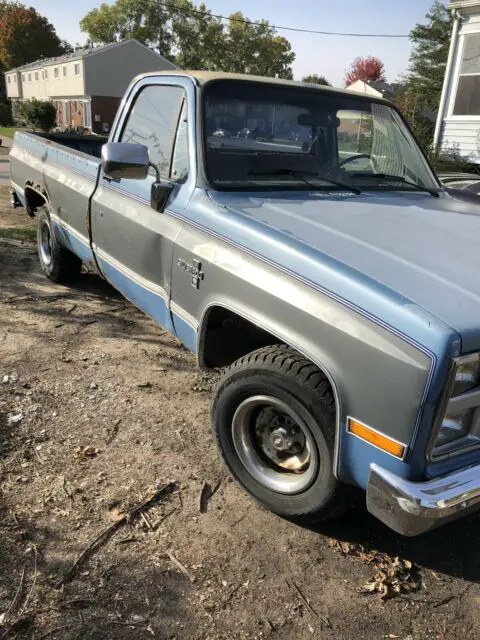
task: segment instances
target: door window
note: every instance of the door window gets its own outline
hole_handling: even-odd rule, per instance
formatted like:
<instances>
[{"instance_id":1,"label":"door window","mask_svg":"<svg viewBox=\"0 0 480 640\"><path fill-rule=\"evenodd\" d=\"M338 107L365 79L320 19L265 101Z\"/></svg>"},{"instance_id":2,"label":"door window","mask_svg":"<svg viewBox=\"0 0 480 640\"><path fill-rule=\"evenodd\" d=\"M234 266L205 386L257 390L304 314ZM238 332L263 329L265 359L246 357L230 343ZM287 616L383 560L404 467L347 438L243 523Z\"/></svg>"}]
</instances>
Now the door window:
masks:
<instances>
[{"instance_id":1,"label":"door window","mask_svg":"<svg viewBox=\"0 0 480 640\"><path fill-rule=\"evenodd\" d=\"M187 113L186 103L184 100L177 131L172 163L172 179L178 181L182 181L187 178L189 169L188 146Z\"/></svg>"},{"instance_id":2,"label":"door window","mask_svg":"<svg viewBox=\"0 0 480 640\"><path fill-rule=\"evenodd\" d=\"M176 135L177 126L184 96L184 91L181 87L152 85L144 88L136 98L121 135L120 142L144 144L149 148L150 161L158 166L162 178L169 178L173 147ZM174 174L174 179L179 179Z\"/></svg>"}]
</instances>

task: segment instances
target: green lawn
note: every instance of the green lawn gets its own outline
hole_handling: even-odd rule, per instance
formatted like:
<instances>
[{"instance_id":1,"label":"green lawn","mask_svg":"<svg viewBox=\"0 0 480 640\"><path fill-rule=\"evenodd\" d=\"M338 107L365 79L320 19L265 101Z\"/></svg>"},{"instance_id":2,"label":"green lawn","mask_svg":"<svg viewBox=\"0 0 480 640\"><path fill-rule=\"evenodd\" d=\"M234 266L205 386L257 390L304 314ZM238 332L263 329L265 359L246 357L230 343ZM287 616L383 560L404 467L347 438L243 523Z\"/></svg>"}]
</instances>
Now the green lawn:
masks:
<instances>
[{"instance_id":1,"label":"green lawn","mask_svg":"<svg viewBox=\"0 0 480 640\"><path fill-rule=\"evenodd\" d=\"M37 236L36 228L32 226L33 227L12 227L4 228L0 227L0 239L3 238L11 239L19 241L35 243L36 239L36 234Z\"/></svg>"},{"instance_id":2,"label":"green lawn","mask_svg":"<svg viewBox=\"0 0 480 640\"><path fill-rule=\"evenodd\" d=\"M2 136L10 138L13 138L15 133L17 130L17 128L11 127L0 127L0 137Z\"/></svg>"}]
</instances>

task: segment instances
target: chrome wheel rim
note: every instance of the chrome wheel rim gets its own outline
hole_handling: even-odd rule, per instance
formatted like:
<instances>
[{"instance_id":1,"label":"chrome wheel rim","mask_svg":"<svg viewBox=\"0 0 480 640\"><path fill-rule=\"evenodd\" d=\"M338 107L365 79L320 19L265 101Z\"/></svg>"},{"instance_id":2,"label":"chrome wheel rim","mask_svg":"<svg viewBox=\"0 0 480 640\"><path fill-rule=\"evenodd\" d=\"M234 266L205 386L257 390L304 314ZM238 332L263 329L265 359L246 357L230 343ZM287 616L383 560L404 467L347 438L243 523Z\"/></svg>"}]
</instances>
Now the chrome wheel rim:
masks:
<instances>
[{"instance_id":1,"label":"chrome wheel rim","mask_svg":"<svg viewBox=\"0 0 480 640\"><path fill-rule=\"evenodd\" d=\"M237 407L232 422L232 437L236 453L245 468L252 477L268 489L283 494L295 494L305 491L314 481L318 473L320 461L313 436L301 416L286 403L272 396L258 395L246 399Z\"/></svg>"},{"instance_id":2,"label":"chrome wheel rim","mask_svg":"<svg viewBox=\"0 0 480 640\"><path fill-rule=\"evenodd\" d=\"M47 222L43 221L41 226L40 233L40 250L41 258L44 264L49 265L52 260L52 252L51 235L50 228Z\"/></svg>"}]
</instances>

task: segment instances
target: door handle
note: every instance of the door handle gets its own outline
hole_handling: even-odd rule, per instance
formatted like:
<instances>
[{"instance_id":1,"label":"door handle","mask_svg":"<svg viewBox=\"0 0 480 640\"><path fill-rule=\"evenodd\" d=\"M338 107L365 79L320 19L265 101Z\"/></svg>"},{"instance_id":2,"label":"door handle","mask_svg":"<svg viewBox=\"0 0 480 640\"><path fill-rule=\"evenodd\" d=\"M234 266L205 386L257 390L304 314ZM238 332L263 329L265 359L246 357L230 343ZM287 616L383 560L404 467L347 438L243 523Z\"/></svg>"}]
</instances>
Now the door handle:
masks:
<instances>
[{"instance_id":1,"label":"door handle","mask_svg":"<svg viewBox=\"0 0 480 640\"><path fill-rule=\"evenodd\" d=\"M114 182L119 184L120 180L119 178L112 178L108 176L104 175L103 174L102 179L110 183Z\"/></svg>"}]
</instances>

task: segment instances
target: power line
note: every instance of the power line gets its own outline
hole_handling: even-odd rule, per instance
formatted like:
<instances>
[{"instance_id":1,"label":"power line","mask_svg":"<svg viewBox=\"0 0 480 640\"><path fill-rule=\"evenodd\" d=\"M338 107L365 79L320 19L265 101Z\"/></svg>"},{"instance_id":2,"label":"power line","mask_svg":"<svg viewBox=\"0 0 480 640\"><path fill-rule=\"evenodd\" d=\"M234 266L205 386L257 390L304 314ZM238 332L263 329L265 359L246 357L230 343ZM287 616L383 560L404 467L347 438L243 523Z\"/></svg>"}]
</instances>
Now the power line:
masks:
<instances>
[{"instance_id":1,"label":"power line","mask_svg":"<svg viewBox=\"0 0 480 640\"><path fill-rule=\"evenodd\" d=\"M322 35L327 35L349 37L387 38L401 38L405 39L410 37L409 35L397 34L378 34L354 33L334 32L299 28L275 25L269 25L276 30L283 30L304 33L308 33ZM203 16L208 15L222 20L242 23L257 26L263 26L261 22L237 18L232 18L217 14L203 12L197 9L184 8L172 3L159 1L159 4L166 7L178 10L178 11L188 13L198 14Z\"/></svg>"}]
</instances>

